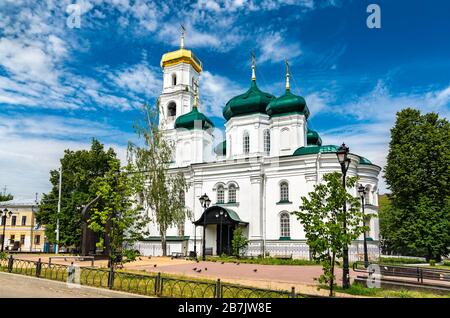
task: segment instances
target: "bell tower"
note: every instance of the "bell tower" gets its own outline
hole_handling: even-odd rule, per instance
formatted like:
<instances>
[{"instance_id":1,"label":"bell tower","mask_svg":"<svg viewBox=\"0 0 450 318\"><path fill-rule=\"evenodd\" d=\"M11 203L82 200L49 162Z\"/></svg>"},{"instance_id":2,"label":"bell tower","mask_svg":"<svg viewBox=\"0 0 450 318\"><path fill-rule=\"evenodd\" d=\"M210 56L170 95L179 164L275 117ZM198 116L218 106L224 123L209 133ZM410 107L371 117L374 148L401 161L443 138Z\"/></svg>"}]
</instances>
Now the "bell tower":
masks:
<instances>
[{"instance_id":1,"label":"bell tower","mask_svg":"<svg viewBox=\"0 0 450 318\"><path fill-rule=\"evenodd\" d=\"M180 48L175 51L169 52L163 55L160 64L163 71L163 89L159 101L160 113L159 124L161 129L170 130L174 128L175 120L180 116L190 112L192 110L194 102L194 83L197 82L202 71L202 63L191 51L184 48L184 38L185 28L181 25L181 31Z\"/></svg>"}]
</instances>

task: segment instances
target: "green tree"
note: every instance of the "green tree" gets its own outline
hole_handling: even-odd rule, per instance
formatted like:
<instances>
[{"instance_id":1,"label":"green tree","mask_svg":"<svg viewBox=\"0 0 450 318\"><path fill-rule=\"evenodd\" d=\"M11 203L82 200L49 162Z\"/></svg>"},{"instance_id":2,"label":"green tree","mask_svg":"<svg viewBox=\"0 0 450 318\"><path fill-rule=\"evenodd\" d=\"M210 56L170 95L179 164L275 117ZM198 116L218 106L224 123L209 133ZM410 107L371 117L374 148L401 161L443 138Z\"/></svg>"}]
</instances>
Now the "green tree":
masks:
<instances>
[{"instance_id":1,"label":"green tree","mask_svg":"<svg viewBox=\"0 0 450 318\"><path fill-rule=\"evenodd\" d=\"M130 142L128 149L128 159L133 178L136 185L136 193L146 209L150 212L150 219L157 224L162 245L163 255L167 256L166 231L173 226L177 226L191 216L190 211L185 207L184 194L188 190L188 185L182 172L169 171L169 167L173 157L173 143L168 140L160 129L158 123L158 115L159 106L153 107L144 104L143 110L144 116L142 116L143 120L139 121L134 125L135 131L140 140L141 145Z\"/></svg>"},{"instance_id":2,"label":"green tree","mask_svg":"<svg viewBox=\"0 0 450 318\"><path fill-rule=\"evenodd\" d=\"M344 246L347 246L368 228L363 225L363 214L360 208L359 198L351 195L347 190L353 191L356 185L357 177L350 177L346 179L346 190L342 185L341 173L335 172L323 176L324 183L319 184L314 187L314 191L310 192L307 197L301 197L302 203L299 211L293 213L303 225L307 240L313 259L321 263L323 269L323 273L319 278L319 282L329 286L330 297L333 295L333 289L335 278L334 270L337 259L342 257ZM343 207L345 201L347 204L347 212L344 214ZM347 229L345 232L343 225L345 219L347 222Z\"/></svg>"},{"instance_id":3,"label":"green tree","mask_svg":"<svg viewBox=\"0 0 450 318\"><path fill-rule=\"evenodd\" d=\"M135 184L129 174L129 166L125 167L120 170L120 161L116 159L110 161L110 168L104 176L96 178L92 186L93 192L101 198L92 210L88 225L90 229L99 234L100 240L97 244L98 248L106 249L113 263L116 264L134 260L137 255L130 250L130 246L145 235L145 226L147 225L148 219L143 212L142 207L136 199L135 192Z\"/></svg>"},{"instance_id":4,"label":"green tree","mask_svg":"<svg viewBox=\"0 0 450 318\"><path fill-rule=\"evenodd\" d=\"M0 193L0 202L13 200L13 198L14 198L12 194L6 193L6 189L5 191L2 192L4 193Z\"/></svg>"},{"instance_id":5,"label":"green tree","mask_svg":"<svg viewBox=\"0 0 450 318\"><path fill-rule=\"evenodd\" d=\"M243 231L241 227L237 227L233 232L232 247L233 255L239 258L241 256L241 252L247 247L249 242L247 238L244 236Z\"/></svg>"},{"instance_id":6,"label":"green tree","mask_svg":"<svg viewBox=\"0 0 450 318\"><path fill-rule=\"evenodd\" d=\"M431 259L440 260L442 255L447 255L450 251L450 123L445 119L439 118L438 114L430 113L423 115L418 110L407 108L397 113L396 125L391 129L391 136L390 147L384 172L387 185L391 191L390 200L390 207L380 216L381 228L381 234L391 250L401 253L408 252Z\"/></svg>"},{"instance_id":7,"label":"green tree","mask_svg":"<svg viewBox=\"0 0 450 318\"><path fill-rule=\"evenodd\" d=\"M63 158L60 161L62 168L62 181L61 212L59 216L57 212L59 177L59 170L54 170L50 171L50 181L53 187L49 193L43 195L39 211L37 214L37 222L44 225L46 229L46 236L50 243L56 243L56 224L58 217L60 222L60 245L70 246L72 245L79 246L81 241L81 222L80 215L81 211L80 207L95 198L95 191L92 187L97 177L103 177L111 169L110 164L110 160L117 160L115 152L111 148L105 151L104 146L97 140L93 138L90 150L78 150L80 151L65 150Z\"/></svg>"}]
</instances>

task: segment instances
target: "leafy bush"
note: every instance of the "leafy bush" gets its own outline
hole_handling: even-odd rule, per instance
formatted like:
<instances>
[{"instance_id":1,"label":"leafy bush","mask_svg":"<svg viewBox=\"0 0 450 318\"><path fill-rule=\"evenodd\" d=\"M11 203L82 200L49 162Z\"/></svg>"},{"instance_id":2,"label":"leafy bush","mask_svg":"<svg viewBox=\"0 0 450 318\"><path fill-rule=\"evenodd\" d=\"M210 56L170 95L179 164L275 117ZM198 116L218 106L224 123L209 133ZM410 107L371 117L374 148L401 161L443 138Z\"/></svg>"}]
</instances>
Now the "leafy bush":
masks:
<instances>
[{"instance_id":1,"label":"leafy bush","mask_svg":"<svg viewBox=\"0 0 450 318\"><path fill-rule=\"evenodd\" d=\"M8 258L8 254L5 252L0 252L0 260L6 260Z\"/></svg>"},{"instance_id":2,"label":"leafy bush","mask_svg":"<svg viewBox=\"0 0 450 318\"><path fill-rule=\"evenodd\" d=\"M245 237L241 228L237 227L233 232L232 247L234 257L235 256L239 258L244 249L248 246L248 241L246 237Z\"/></svg>"},{"instance_id":3,"label":"leafy bush","mask_svg":"<svg viewBox=\"0 0 450 318\"><path fill-rule=\"evenodd\" d=\"M428 263L424 260L419 258L404 258L384 257L380 257L380 263L388 265L403 264L423 264Z\"/></svg>"},{"instance_id":4,"label":"leafy bush","mask_svg":"<svg viewBox=\"0 0 450 318\"><path fill-rule=\"evenodd\" d=\"M436 265L436 261L432 259L430 259L429 264L431 266L435 266Z\"/></svg>"}]
</instances>

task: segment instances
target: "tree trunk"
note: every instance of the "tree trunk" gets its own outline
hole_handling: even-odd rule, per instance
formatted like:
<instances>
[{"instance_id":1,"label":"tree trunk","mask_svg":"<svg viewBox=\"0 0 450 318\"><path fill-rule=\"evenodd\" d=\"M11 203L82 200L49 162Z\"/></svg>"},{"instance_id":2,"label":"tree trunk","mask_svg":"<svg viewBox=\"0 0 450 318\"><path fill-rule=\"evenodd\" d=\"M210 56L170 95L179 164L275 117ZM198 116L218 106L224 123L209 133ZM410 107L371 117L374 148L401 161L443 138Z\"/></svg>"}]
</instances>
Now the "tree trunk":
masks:
<instances>
[{"instance_id":1,"label":"tree trunk","mask_svg":"<svg viewBox=\"0 0 450 318\"><path fill-rule=\"evenodd\" d=\"M163 256L167 256L167 248L166 235L165 231L160 231L161 240Z\"/></svg>"},{"instance_id":2,"label":"tree trunk","mask_svg":"<svg viewBox=\"0 0 450 318\"><path fill-rule=\"evenodd\" d=\"M335 252L332 253L331 266L331 271L330 286L329 284L330 290L329 296L332 297L333 295L334 278L334 274L335 258Z\"/></svg>"}]
</instances>

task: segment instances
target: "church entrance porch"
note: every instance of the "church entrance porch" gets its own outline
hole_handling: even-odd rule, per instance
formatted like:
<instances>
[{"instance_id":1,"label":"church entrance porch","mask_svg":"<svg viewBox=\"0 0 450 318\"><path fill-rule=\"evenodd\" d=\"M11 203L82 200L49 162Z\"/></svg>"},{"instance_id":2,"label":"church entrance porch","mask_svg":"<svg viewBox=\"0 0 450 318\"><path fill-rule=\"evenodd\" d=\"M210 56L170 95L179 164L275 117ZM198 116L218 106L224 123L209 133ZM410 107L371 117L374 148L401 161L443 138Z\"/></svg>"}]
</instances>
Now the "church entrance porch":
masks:
<instances>
[{"instance_id":1,"label":"church entrance porch","mask_svg":"<svg viewBox=\"0 0 450 318\"><path fill-rule=\"evenodd\" d=\"M203 226L202 251L202 255L218 255L225 254L230 255L232 251L232 241L234 229L238 226L247 226L248 223L241 220L236 212L230 209L219 206L212 206L205 210L201 216L197 221L193 222L195 226ZM213 230L216 233L212 233Z\"/></svg>"}]
</instances>

